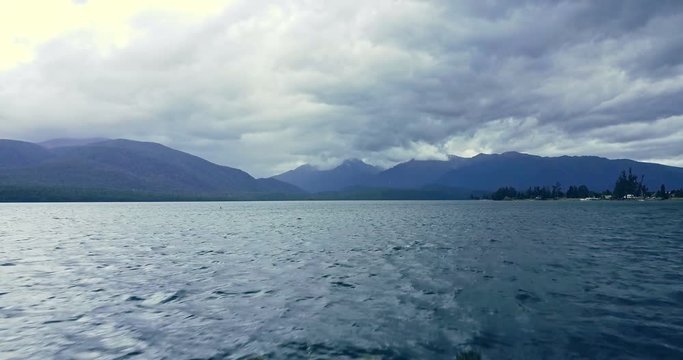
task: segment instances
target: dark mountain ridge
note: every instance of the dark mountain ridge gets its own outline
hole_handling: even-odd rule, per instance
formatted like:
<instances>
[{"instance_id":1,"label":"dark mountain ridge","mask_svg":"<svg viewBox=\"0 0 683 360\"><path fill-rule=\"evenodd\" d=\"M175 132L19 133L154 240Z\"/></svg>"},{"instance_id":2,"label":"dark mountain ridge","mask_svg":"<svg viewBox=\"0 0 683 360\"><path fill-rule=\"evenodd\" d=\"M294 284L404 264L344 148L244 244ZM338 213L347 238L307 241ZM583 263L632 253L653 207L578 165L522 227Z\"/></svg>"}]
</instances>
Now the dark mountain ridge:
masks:
<instances>
[{"instance_id":1,"label":"dark mountain ridge","mask_svg":"<svg viewBox=\"0 0 683 360\"><path fill-rule=\"evenodd\" d=\"M480 155L475 157L458 169L448 172L436 182L441 185L457 187L474 188L491 191L504 186L512 186L522 190L532 186L551 186L557 183L566 187L570 185L584 185L595 191L612 190L619 173L630 168L638 175L644 175L644 182L649 188L653 189L663 184L669 187L683 187L683 169L659 164L640 162L624 159L613 160L595 156L573 156L545 157L513 152L500 154Z\"/></svg>"},{"instance_id":2,"label":"dark mountain ridge","mask_svg":"<svg viewBox=\"0 0 683 360\"><path fill-rule=\"evenodd\" d=\"M338 191L359 184L365 184L381 171L379 168L367 164L361 160L357 159L350 159L343 162L338 166L329 170L320 170L310 165L303 165L295 169L273 177L272 178L292 184L307 191L312 192Z\"/></svg>"},{"instance_id":3,"label":"dark mountain ridge","mask_svg":"<svg viewBox=\"0 0 683 360\"><path fill-rule=\"evenodd\" d=\"M437 183L440 178L449 172L454 170L465 164L468 159L456 156L451 156L446 160L411 160L397 165L378 174L367 182L368 186L392 188L399 189L415 189Z\"/></svg>"},{"instance_id":4,"label":"dark mountain ridge","mask_svg":"<svg viewBox=\"0 0 683 360\"><path fill-rule=\"evenodd\" d=\"M271 179L256 179L241 170L215 164L195 156L154 143L118 139L79 145L72 145L47 149L36 144L7 140L0 140L0 186L53 188L60 189L91 189L144 194L169 195L180 197L242 197L247 195L270 194L303 194L301 190L292 185Z\"/></svg>"},{"instance_id":5,"label":"dark mountain ridge","mask_svg":"<svg viewBox=\"0 0 683 360\"><path fill-rule=\"evenodd\" d=\"M423 190L430 187L477 190L490 192L505 186L512 186L521 190L536 186L552 186L558 183L566 188L571 185L584 185L595 191L612 190L619 173L630 168L635 174L644 175L644 183L651 189L657 188L662 184L669 188L683 188L683 168L623 159L613 160L595 156L573 156L545 157L515 152L507 152L500 154L480 154L470 158L452 156L445 160L411 160L369 176L354 178L339 185L332 181L328 181L324 190L320 190L321 186L310 186L311 182L321 181L320 172L305 165L294 171L297 175L295 184L305 190L313 192L326 191L340 191L354 187L384 189ZM275 177L286 182L291 180L289 172Z\"/></svg>"}]
</instances>

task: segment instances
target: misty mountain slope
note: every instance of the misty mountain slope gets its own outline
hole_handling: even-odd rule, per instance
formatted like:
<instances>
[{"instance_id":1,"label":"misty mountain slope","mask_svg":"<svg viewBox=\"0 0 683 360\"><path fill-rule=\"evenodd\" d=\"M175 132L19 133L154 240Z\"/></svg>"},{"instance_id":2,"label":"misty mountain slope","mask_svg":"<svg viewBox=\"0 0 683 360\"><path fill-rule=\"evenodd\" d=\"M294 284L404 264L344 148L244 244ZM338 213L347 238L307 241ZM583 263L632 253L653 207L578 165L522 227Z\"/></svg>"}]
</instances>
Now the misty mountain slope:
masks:
<instances>
[{"instance_id":1,"label":"misty mountain slope","mask_svg":"<svg viewBox=\"0 0 683 360\"><path fill-rule=\"evenodd\" d=\"M333 169L327 170L319 170L309 165L304 165L295 169L273 177L275 179L289 183L310 192L339 191L349 187L367 183L375 175L381 171L378 168L367 164L360 160L356 159L349 159Z\"/></svg>"},{"instance_id":2,"label":"misty mountain slope","mask_svg":"<svg viewBox=\"0 0 683 360\"><path fill-rule=\"evenodd\" d=\"M49 151L42 147L33 143L11 140L0 140L0 168L24 167L38 164L49 159L52 155Z\"/></svg>"},{"instance_id":3,"label":"misty mountain slope","mask_svg":"<svg viewBox=\"0 0 683 360\"><path fill-rule=\"evenodd\" d=\"M637 162L632 160L612 160L604 158L589 156L575 156L545 157L511 152L500 154L486 155L482 154L473 158L465 165L449 172L440 178L436 183L447 186L474 188L485 190L494 190L503 186L512 186L522 190L532 186L549 186L559 182L566 189L570 185L585 185L596 191L600 191L613 188L616 179L621 171L630 168L638 175L645 175L645 183L652 189L663 184L669 187L683 187L683 168L678 168L657 164Z\"/></svg>"},{"instance_id":4,"label":"misty mountain slope","mask_svg":"<svg viewBox=\"0 0 683 360\"><path fill-rule=\"evenodd\" d=\"M53 139L38 143L37 144L45 148L50 149L73 146L82 146L100 142L106 141L111 139L103 138L89 138L85 139L71 138L59 138L57 139Z\"/></svg>"},{"instance_id":5,"label":"misty mountain slope","mask_svg":"<svg viewBox=\"0 0 683 360\"><path fill-rule=\"evenodd\" d=\"M445 174L465 164L468 159L455 156L450 156L448 160L411 160L397 165L378 174L367 182L365 185L377 187L405 189L415 189L435 183Z\"/></svg>"},{"instance_id":6,"label":"misty mountain slope","mask_svg":"<svg viewBox=\"0 0 683 360\"><path fill-rule=\"evenodd\" d=\"M154 193L205 195L223 195L257 193L302 193L294 186L276 181L263 181L255 179L242 170L214 164L198 157L157 144L125 140L110 140L81 146L62 147L51 149L49 159L40 162L7 168L0 172L0 185L45 186L100 189Z\"/></svg>"}]
</instances>

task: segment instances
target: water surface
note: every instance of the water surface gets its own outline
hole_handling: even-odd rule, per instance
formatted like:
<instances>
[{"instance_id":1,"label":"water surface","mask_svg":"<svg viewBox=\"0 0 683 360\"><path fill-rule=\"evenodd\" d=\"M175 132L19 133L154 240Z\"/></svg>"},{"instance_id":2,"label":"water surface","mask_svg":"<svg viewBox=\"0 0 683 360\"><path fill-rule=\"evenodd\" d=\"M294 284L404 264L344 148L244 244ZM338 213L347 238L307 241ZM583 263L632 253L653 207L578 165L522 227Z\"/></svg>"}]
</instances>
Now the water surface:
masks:
<instances>
[{"instance_id":1,"label":"water surface","mask_svg":"<svg viewBox=\"0 0 683 360\"><path fill-rule=\"evenodd\" d=\"M169 359L313 358L453 359L459 351L476 350L486 359L649 359L683 359L683 202L269 202L106 204L0 204L0 359L28 358Z\"/></svg>"}]
</instances>

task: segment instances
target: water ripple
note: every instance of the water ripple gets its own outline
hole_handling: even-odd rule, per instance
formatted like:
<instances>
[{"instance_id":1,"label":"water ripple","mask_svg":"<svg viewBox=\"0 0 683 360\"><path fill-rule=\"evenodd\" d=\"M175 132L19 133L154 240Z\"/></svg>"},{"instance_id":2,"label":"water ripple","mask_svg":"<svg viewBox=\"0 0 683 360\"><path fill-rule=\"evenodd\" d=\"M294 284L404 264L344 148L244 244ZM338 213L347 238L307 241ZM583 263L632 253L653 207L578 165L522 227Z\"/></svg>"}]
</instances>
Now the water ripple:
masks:
<instances>
[{"instance_id":1,"label":"water ripple","mask_svg":"<svg viewBox=\"0 0 683 360\"><path fill-rule=\"evenodd\" d=\"M683 262L683 202L632 203L520 202L268 202L260 203L100 204L0 204L0 359L46 358L157 359L296 359L300 358L447 359L481 354L483 359L577 358L683 359Z\"/></svg>"}]
</instances>

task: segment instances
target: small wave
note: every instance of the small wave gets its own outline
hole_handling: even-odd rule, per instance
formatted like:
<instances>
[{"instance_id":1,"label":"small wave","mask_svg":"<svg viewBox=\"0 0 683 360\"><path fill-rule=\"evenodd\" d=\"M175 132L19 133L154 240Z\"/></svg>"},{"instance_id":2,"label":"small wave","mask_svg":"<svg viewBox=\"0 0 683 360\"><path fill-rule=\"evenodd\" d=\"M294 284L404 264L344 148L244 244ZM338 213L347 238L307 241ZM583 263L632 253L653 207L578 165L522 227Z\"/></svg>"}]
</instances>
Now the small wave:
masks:
<instances>
[{"instance_id":1,"label":"small wave","mask_svg":"<svg viewBox=\"0 0 683 360\"><path fill-rule=\"evenodd\" d=\"M227 297L236 296L242 296L247 297L251 295L254 295L262 293L269 294L273 292L273 290L263 291L264 290L255 289L251 289L253 290L239 291L234 291L216 290L212 292L213 294Z\"/></svg>"},{"instance_id":2,"label":"small wave","mask_svg":"<svg viewBox=\"0 0 683 360\"><path fill-rule=\"evenodd\" d=\"M355 288L355 285L340 281L337 281L330 283L335 286L349 288Z\"/></svg>"},{"instance_id":3,"label":"small wave","mask_svg":"<svg viewBox=\"0 0 683 360\"><path fill-rule=\"evenodd\" d=\"M532 292L521 289L520 288L514 298L523 303L536 303L541 302L541 298Z\"/></svg>"},{"instance_id":4,"label":"small wave","mask_svg":"<svg viewBox=\"0 0 683 360\"><path fill-rule=\"evenodd\" d=\"M669 298L670 297L677 302L682 303L683 303L683 291L674 291L669 294Z\"/></svg>"},{"instance_id":5,"label":"small wave","mask_svg":"<svg viewBox=\"0 0 683 360\"><path fill-rule=\"evenodd\" d=\"M141 301L143 305L149 306L150 305L156 305L165 304L177 301L183 298L187 295L187 291L183 290L179 290L170 294L161 292L155 293L149 297L145 298L137 296L130 296L126 301Z\"/></svg>"},{"instance_id":6,"label":"small wave","mask_svg":"<svg viewBox=\"0 0 683 360\"><path fill-rule=\"evenodd\" d=\"M170 296L167 297L160 302L162 304L163 304L175 301L180 299L184 297L188 293L184 290L181 290L177 291Z\"/></svg>"},{"instance_id":7,"label":"small wave","mask_svg":"<svg viewBox=\"0 0 683 360\"><path fill-rule=\"evenodd\" d=\"M48 325L49 324L61 323L66 322L71 322L76 321L82 318L83 316L82 314L70 318L62 319L56 319L44 321L42 324Z\"/></svg>"},{"instance_id":8,"label":"small wave","mask_svg":"<svg viewBox=\"0 0 683 360\"><path fill-rule=\"evenodd\" d=\"M114 359L115 360L122 360L132 358L143 355L144 353L143 351L135 350Z\"/></svg>"},{"instance_id":9,"label":"small wave","mask_svg":"<svg viewBox=\"0 0 683 360\"><path fill-rule=\"evenodd\" d=\"M314 343L291 341L278 346L286 353L295 352L288 357L301 358L337 358L366 359L370 358L391 359L405 359L407 358L395 350L390 348L366 348L350 345L344 345L340 346L321 343Z\"/></svg>"}]
</instances>

